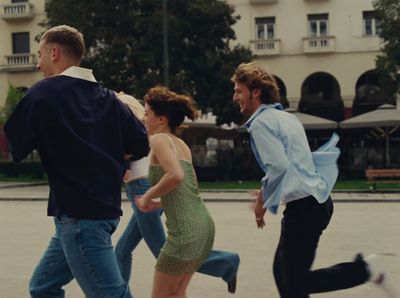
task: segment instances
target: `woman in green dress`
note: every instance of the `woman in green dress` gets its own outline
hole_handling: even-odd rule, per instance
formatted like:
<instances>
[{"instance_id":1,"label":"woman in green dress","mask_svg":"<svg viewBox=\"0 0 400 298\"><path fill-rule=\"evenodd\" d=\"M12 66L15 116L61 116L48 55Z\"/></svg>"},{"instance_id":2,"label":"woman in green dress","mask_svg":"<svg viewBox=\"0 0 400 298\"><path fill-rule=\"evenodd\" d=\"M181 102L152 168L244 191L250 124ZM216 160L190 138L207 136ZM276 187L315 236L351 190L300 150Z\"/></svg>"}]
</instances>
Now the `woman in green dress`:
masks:
<instances>
[{"instance_id":1,"label":"woman in green dress","mask_svg":"<svg viewBox=\"0 0 400 298\"><path fill-rule=\"evenodd\" d=\"M152 298L173 297L186 297L186 289L193 274L200 266L210 253L213 245L215 230L214 223L205 205L199 195L197 180L192 163L192 157L189 147L177 136L177 132L185 117L194 120L198 113L193 101L189 96L177 94L164 87L157 86L149 90L145 97L145 125L150 137L150 144L151 150L149 155L150 161L149 176L152 186L145 194L136 200L137 207L146 213L160 207L164 208L167 221L168 237L156 262Z\"/></svg>"}]
</instances>

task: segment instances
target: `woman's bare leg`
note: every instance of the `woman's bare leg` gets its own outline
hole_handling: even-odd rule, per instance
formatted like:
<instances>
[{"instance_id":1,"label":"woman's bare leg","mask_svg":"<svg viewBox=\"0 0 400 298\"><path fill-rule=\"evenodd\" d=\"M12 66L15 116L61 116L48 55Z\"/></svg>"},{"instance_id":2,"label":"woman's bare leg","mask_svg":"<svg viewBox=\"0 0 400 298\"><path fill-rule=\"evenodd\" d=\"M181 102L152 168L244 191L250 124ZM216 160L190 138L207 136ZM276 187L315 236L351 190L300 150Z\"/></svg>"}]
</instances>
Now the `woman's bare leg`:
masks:
<instances>
[{"instance_id":1,"label":"woman's bare leg","mask_svg":"<svg viewBox=\"0 0 400 298\"><path fill-rule=\"evenodd\" d=\"M185 298L186 292L187 287L193 274L193 273L177 276L166 274L156 270L154 276L152 295L152 298Z\"/></svg>"}]
</instances>

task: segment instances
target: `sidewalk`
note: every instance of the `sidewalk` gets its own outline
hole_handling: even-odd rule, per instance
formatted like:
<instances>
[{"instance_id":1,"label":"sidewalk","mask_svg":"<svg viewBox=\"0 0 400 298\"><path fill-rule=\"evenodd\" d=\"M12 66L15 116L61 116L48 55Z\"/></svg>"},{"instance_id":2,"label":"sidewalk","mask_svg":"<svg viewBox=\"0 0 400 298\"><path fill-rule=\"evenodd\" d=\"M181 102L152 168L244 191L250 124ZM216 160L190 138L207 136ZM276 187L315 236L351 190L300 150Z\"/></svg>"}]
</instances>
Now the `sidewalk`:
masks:
<instances>
[{"instance_id":1,"label":"sidewalk","mask_svg":"<svg viewBox=\"0 0 400 298\"><path fill-rule=\"evenodd\" d=\"M248 191L209 190L200 192L215 222L216 228L215 249L233 251L240 255L241 261L238 277L238 289L235 295L228 294L226 284L219 279L199 274L195 275L188 291L189 297L228 298L278 297L272 271L275 248L279 239L282 214L284 208L280 208L277 216L268 215L266 229L258 230L254 221L254 215L247 205L251 198ZM336 192L331 195L336 202L346 202L335 205L335 213L329 228L324 233L319 245L318 254L313 267L318 268L352 260L357 252L363 252L365 256L377 252L381 254L383 267L389 272L391 280L395 282L400 280L400 241L399 216L400 204L379 204L375 202L400 202L400 193L360 193ZM50 217L45 216L49 188L47 184L33 185L22 183L0 183L0 221L3 227L0 231L0 238L4 240L0 246L0 297L13 298L28 297L27 290L31 274L54 231L54 226ZM143 241L134 251L134 264L130 287L135 296L141 298L149 297L151 290L155 260ZM366 285L342 291L312 295L313 297L336 298L350 297L355 298L385 298L384 292L368 282ZM121 218L120 224L113 236L113 244L119 239L132 214L131 204L124 200L122 207L124 214ZM65 287L67 293L65 297L83 298L84 296L77 283L73 281ZM397 294L400 295L400 290L396 284ZM121 197L126 198L123 192Z\"/></svg>"},{"instance_id":2,"label":"sidewalk","mask_svg":"<svg viewBox=\"0 0 400 298\"><path fill-rule=\"evenodd\" d=\"M36 183L4 182L0 182L0 201L17 200L26 200L39 201L48 199L49 188L47 184L42 182ZM333 192L332 195L333 200L337 202L400 202L400 192L345 192L342 191L338 192ZM201 190L201 196L205 202L248 202L252 200L251 196L247 190ZM126 201L126 196L124 192L122 192L122 199Z\"/></svg>"},{"instance_id":3,"label":"sidewalk","mask_svg":"<svg viewBox=\"0 0 400 298\"><path fill-rule=\"evenodd\" d=\"M257 229L253 214L246 203L211 202L206 204L214 220L216 228L215 249L235 252L239 254L241 259L238 277L238 286L236 295L229 294L226 288L226 284L219 279L196 273L188 289L188 297L195 298L275 298L279 297L275 284L272 271L275 249L279 239L282 214L284 208L280 208L277 216L267 215L265 229ZM397 294L400 294L398 284L400 277L400 233L399 224L400 204L352 203L336 203L334 216L327 230L323 233L313 267L317 269L352 260L357 252L363 252L365 256L378 252L382 255L382 265L389 273L390 278L396 283ZM54 232L54 225L51 217L46 216L46 201L6 201L2 200L0 204L1 239L0 252L0 297L9 298L29 297L27 292L30 277L35 267ZM143 240L134 251L132 273L129 285L136 298L150 297L155 261ZM341 291L312 295L313 298L385 298L384 293L374 285L368 283L358 287ZM111 242L115 244L124 230L132 213L131 203L123 202L122 207L124 214ZM85 298L76 281L73 281L65 287L67 298ZM1 188L0 193L6 190Z\"/></svg>"}]
</instances>

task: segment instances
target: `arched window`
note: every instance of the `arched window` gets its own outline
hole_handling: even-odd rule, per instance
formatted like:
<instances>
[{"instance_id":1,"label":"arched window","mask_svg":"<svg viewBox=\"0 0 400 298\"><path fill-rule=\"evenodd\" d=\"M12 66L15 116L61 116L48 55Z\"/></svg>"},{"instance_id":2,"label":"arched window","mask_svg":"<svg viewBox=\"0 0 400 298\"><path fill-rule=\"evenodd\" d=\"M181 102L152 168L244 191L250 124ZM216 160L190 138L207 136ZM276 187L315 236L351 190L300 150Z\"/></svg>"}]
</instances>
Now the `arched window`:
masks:
<instances>
[{"instance_id":1,"label":"arched window","mask_svg":"<svg viewBox=\"0 0 400 298\"><path fill-rule=\"evenodd\" d=\"M353 115L357 115L365 113L376 109L377 107L386 103L395 105L394 99L387 95L383 88L382 89L379 80L379 73L375 70L370 70L363 73L359 78L356 83L355 90L355 96L353 106Z\"/></svg>"},{"instance_id":2,"label":"arched window","mask_svg":"<svg viewBox=\"0 0 400 298\"><path fill-rule=\"evenodd\" d=\"M286 87L282 80L278 77L274 75L274 77L277 83L279 89L280 99L281 97L281 102L285 109L289 107L289 103L287 99L287 92Z\"/></svg>"},{"instance_id":3,"label":"arched window","mask_svg":"<svg viewBox=\"0 0 400 298\"><path fill-rule=\"evenodd\" d=\"M340 121L344 119L344 107L340 92L340 87L336 79L330 74L322 72L316 72L318 73L311 74L303 83L301 91L301 97L298 110L301 112L336 121Z\"/></svg>"}]
</instances>

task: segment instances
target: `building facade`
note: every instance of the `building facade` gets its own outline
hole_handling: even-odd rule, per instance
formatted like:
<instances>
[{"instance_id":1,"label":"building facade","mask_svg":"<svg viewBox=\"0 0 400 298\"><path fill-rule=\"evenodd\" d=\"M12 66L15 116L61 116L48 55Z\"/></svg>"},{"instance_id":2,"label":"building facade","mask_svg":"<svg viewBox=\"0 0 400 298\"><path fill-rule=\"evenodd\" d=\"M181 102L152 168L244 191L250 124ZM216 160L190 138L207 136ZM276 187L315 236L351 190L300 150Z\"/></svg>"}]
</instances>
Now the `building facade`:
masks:
<instances>
[{"instance_id":1,"label":"building facade","mask_svg":"<svg viewBox=\"0 0 400 298\"><path fill-rule=\"evenodd\" d=\"M379 37L379 21L375 15L371 0L225 0L234 7L240 19L234 27L237 37L237 43L249 47L256 56L258 61L267 67L276 77L280 86L282 96L287 100L290 107L308 113L339 121L352 115L362 113L373 109L383 102L389 102L379 87L377 74L375 72L375 58L379 54L382 41ZM0 45L0 106L4 105L9 84L22 89L28 88L42 77L35 69L38 44L34 38L44 30L39 24L45 19L44 6L45 0L0 0L0 37L3 42Z\"/></svg>"},{"instance_id":2,"label":"building facade","mask_svg":"<svg viewBox=\"0 0 400 298\"><path fill-rule=\"evenodd\" d=\"M35 39L44 29L38 24L45 20L44 5L45 0L0 0L0 39L2 42L0 44L0 108L4 105L10 84L24 91L43 77L36 69L38 44Z\"/></svg>"},{"instance_id":3,"label":"building facade","mask_svg":"<svg viewBox=\"0 0 400 298\"><path fill-rule=\"evenodd\" d=\"M234 26L237 37L235 42L251 49L258 62L269 69L277 79L282 97L289 106L302 112L338 121L372 110L384 103L394 103L379 85L379 76L375 69L375 59L380 53L382 41L379 37L379 20L376 15L372 4L373 0L222 0L233 6L240 19ZM9 83L22 90L30 87L43 77L36 69L38 44L35 39L44 29L38 24L45 20L44 4L46 0L0 0L0 103L0 108L5 104ZM369 131L358 131L346 137L341 130L344 147L340 163L342 168L362 171L368 166L379 167L385 164L383 151L385 144ZM249 150L248 140L240 134L235 140L235 146L221 146L219 155L213 144L197 145L199 159L198 166L211 171L216 170L208 166L201 167L209 152L210 160L217 162L218 156L222 156L225 168L232 167L232 173L243 173L249 178L249 172L234 169L258 169ZM391 162L394 167L400 165L399 144L400 137L397 133L395 142L391 138L392 151ZM6 141L0 130L0 152L7 152ZM320 137L327 137L320 132L312 138L316 149ZM228 166L226 162L229 150L234 152ZM211 178L210 172L205 172L203 176ZM250 163L246 166L239 162L244 160ZM238 176L232 179L244 179Z\"/></svg>"},{"instance_id":4,"label":"building facade","mask_svg":"<svg viewBox=\"0 0 400 298\"><path fill-rule=\"evenodd\" d=\"M377 74L375 70L375 61L383 41L379 37L379 20L376 16L371 0L227 0L227 3L233 6L240 19L234 27L237 37L237 43L251 48L258 62L268 68L278 80L282 96L286 98L291 108L307 113L338 121L373 109L383 102L390 101L379 86Z\"/></svg>"}]
</instances>

